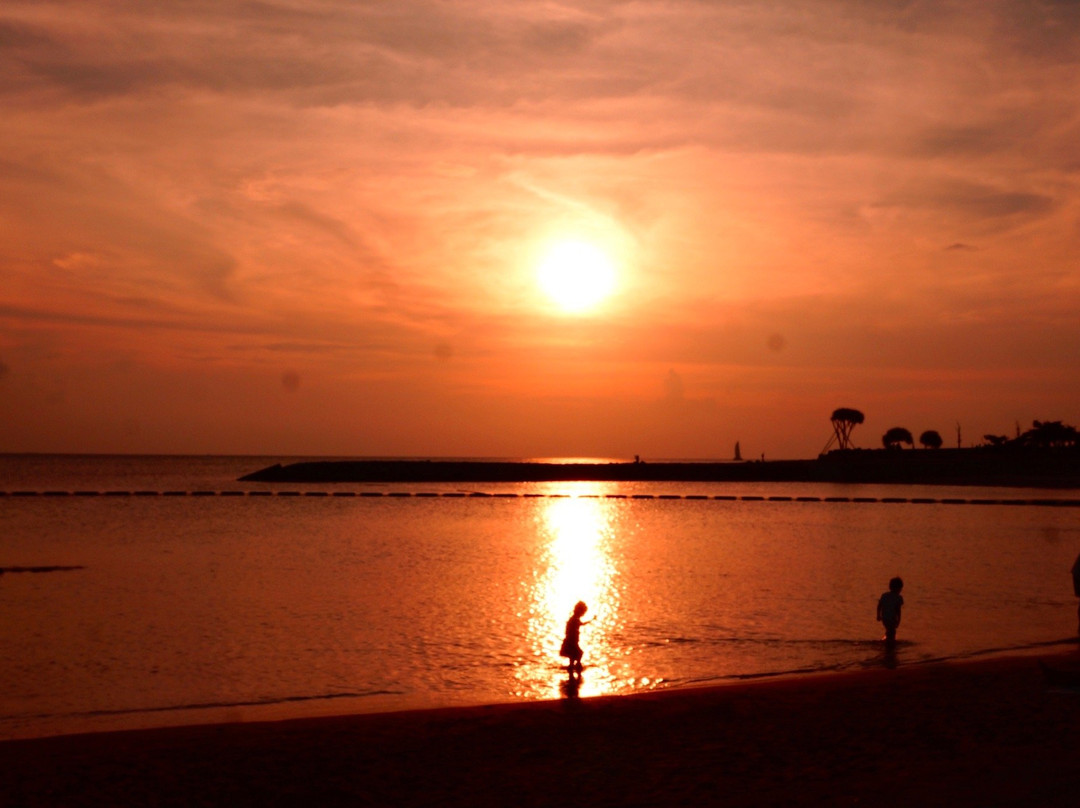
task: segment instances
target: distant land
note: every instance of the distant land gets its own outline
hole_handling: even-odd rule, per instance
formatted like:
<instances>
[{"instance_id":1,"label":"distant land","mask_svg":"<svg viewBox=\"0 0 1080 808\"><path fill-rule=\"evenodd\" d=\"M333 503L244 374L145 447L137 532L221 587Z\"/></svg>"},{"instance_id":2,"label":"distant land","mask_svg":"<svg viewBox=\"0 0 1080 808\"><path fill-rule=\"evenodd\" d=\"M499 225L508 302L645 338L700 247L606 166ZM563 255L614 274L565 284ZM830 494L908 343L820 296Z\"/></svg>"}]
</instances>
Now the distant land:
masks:
<instances>
[{"instance_id":1,"label":"distant land","mask_svg":"<svg viewBox=\"0 0 1080 808\"><path fill-rule=\"evenodd\" d=\"M1080 488L1080 448L1055 448L977 447L964 449L921 449L835 450L811 460L704 462L588 462L550 463L526 461L448 460L339 460L276 464L239 478L246 482L295 483L480 483L570 481L755 482L815 482Z\"/></svg>"}]
</instances>

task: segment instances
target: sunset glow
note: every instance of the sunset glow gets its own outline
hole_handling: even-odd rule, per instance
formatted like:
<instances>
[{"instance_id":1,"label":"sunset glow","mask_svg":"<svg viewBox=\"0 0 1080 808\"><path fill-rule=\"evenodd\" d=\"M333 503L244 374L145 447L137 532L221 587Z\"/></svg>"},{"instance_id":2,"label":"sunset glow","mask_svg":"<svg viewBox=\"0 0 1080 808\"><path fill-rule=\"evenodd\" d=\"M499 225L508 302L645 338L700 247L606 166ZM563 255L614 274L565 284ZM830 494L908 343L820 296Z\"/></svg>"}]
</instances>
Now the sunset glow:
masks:
<instances>
[{"instance_id":1,"label":"sunset glow","mask_svg":"<svg viewBox=\"0 0 1080 808\"><path fill-rule=\"evenodd\" d=\"M0 11L0 449L7 451L422 456L730 457L738 440L746 457L815 457L830 435L829 412L844 405L867 413L855 441L866 449L892 426L962 437L965 445L1042 420L1080 421L1077 141L1080 137L1080 6L1065 2L986 0L888 4L814 0L781 3L434 2L96 3L8 0Z\"/></svg>"}]
</instances>

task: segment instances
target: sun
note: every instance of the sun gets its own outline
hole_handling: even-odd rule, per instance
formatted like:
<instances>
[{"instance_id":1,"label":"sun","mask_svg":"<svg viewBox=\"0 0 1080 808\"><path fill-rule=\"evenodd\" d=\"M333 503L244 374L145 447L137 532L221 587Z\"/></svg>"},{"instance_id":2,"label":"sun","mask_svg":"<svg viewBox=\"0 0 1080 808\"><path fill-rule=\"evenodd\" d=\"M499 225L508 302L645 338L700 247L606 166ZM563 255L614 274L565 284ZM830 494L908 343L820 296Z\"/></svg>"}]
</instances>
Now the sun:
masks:
<instances>
[{"instance_id":1,"label":"sun","mask_svg":"<svg viewBox=\"0 0 1080 808\"><path fill-rule=\"evenodd\" d=\"M539 263L537 273L539 285L546 295L564 312L579 314L593 309L614 292L616 277L615 265L602 250L587 241L565 240L556 243L548 250Z\"/></svg>"}]
</instances>

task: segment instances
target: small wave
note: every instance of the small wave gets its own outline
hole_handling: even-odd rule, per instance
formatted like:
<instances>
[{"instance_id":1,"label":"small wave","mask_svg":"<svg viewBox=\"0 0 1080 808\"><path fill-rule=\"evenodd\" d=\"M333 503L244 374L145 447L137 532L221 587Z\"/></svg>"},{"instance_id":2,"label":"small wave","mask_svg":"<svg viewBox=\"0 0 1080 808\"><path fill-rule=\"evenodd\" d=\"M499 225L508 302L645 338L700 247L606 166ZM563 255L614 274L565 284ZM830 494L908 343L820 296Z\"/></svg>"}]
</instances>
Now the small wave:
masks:
<instances>
[{"instance_id":1,"label":"small wave","mask_svg":"<svg viewBox=\"0 0 1080 808\"><path fill-rule=\"evenodd\" d=\"M53 714L46 713L36 714L20 714L0 716L1 720L96 717L174 712L209 709L223 709L272 705L341 699L358 699L379 696L404 695L404 691L386 690L373 690L371 691L289 696L241 701L221 701L150 707L105 709Z\"/></svg>"},{"instance_id":2,"label":"small wave","mask_svg":"<svg viewBox=\"0 0 1080 808\"><path fill-rule=\"evenodd\" d=\"M1042 641L961 652L954 654L923 658L912 664L926 664L940 662L957 661L992 656L1036 651L1054 648L1075 646L1078 641L1077 637L1068 637L1063 639Z\"/></svg>"},{"instance_id":3,"label":"small wave","mask_svg":"<svg viewBox=\"0 0 1080 808\"><path fill-rule=\"evenodd\" d=\"M741 673L679 679L675 678L666 680L664 685L672 688L689 687L696 687L717 684L761 680L779 677L819 673L838 672L848 669L854 663L843 663L831 665L809 666L781 670Z\"/></svg>"},{"instance_id":4,"label":"small wave","mask_svg":"<svg viewBox=\"0 0 1080 808\"><path fill-rule=\"evenodd\" d=\"M634 647L645 648L660 647L674 645L704 645L727 646L731 645L742 646L784 647L797 646L867 648L880 646L880 639L824 638L743 637L684 637L680 636L655 640L647 640L633 643Z\"/></svg>"},{"instance_id":5,"label":"small wave","mask_svg":"<svg viewBox=\"0 0 1080 808\"><path fill-rule=\"evenodd\" d=\"M762 680L786 676L832 673L879 668L883 666L882 656L876 653L872 658L851 659L833 663L826 663L779 670L736 673L680 679L669 679L664 682L664 687L672 688L705 686L715 684ZM1076 636L1060 639L980 649L936 656L926 656L906 660L902 659L890 667L907 667L1038 651L1055 648L1075 646L1078 641ZM881 641L830 640L824 642L882 648ZM916 647L918 643L900 640L896 645L899 651Z\"/></svg>"},{"instance_id":6,"label":"small wave","mask_svg":"<svg viewBox=\"0 0 1080 808\"><path fill-rule=\"evenodd\" d=\"M681 637L681 636L643 642L639 644L644 647L655 646L674 645L706 643L710 641L703 638L691 637Z\"/></svg>"}]
</instances>

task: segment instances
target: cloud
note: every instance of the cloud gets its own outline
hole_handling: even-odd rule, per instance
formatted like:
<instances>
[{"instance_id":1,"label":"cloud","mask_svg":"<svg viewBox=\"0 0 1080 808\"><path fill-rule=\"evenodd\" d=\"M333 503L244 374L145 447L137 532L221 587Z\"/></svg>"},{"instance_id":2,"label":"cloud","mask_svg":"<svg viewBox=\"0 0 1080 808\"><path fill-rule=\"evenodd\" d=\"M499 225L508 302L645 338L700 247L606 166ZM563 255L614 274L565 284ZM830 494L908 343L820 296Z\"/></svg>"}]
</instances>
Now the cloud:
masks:
<instances>
[{"instance_id":1,"label":"cloud","mask_svg":"<svg viewBox=\"0 0 1080 808\"><path fill-rule=\"evenodd\" d=\"M561 389L653 400L658 377L725 401L774 384L769 397L811 395L836 380L928 369L1063 368L1077 341L1075 261L1080 122L1077 4L1039 0L708 2L665 0L528 4L474 0L407 2L11 2L0 9L0 214L5 358L27 376L76 378L79 360L173 368L180 391L212 365L265 382L294 367L308 380L338 378L360 385L414 383L433 397L414 404L422 412L450 391L503 394L522 413ZM594 320L556 320L538 308L530 265L546 241L569 233L593 235L619 256L620 292ZM46 344L54 357L48 368L34 351Z\"/></svg>"},{"instance_id":2,"label":"cloud","mask_svg":"<svg viewBox=\"0 0 1080 808\"><path fill-rule=\"evenodd\" d=\"M911 183L907 189L896 191L884 197L879 203L883 206L925 211L957 218L965 222L984 222L1008 219L1028 219L1046 216L1054 212L1059 203L1052 195L1032 191L1004 188L973 182L932 178L928 181Z\"/></svg>"},{"instance_id":3,"label":"cloud","mask_svg":"<svg viewBox=\"0 0 1080 808\"><path fill-rule=\"evenodd\" d=\"M32 26L18 21L10 21L0 20L0 49L7 50L16 50L42 46L50 44L51 40L43 31Z\"/></svg>"},{"instance_id":4,"label":"cloud","mask_svg":"<svg viewBox=\"0 0 1080 808\"><path fill-rule=\"evenodd\" d=\"M486 95L488 102L501 96L506 72L533 77L537 92L547 95L541 73L552 72L552 60L568 60L586 49L609 24L592 14L567 12L561 20L517 7L510 13L496 4L416 2L397 4L329 2L318 6L282 3L148 5L136 3L113 3L109 15L77 4L69 6L61 19L17 2L7 13L34 19L33 23L15 19L5 23L4 38L13 44L8 59L26 76L86 101L168 88L246 94L278 93L301 105L335 105L347 103L386 103L471 105ZM19 88L11 81L6 88L13 93Z\"/></svg>"}]
</instances>

